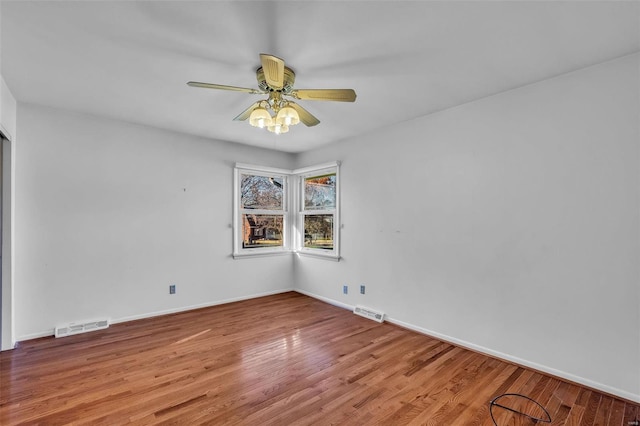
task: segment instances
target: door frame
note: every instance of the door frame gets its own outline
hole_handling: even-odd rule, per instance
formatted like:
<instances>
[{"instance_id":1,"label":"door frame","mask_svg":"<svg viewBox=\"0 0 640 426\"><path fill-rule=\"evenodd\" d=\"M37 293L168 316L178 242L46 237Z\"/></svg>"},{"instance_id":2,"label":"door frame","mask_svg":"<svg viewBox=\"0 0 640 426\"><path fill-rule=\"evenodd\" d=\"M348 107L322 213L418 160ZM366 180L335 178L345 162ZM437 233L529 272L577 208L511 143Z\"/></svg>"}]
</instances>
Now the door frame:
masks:
<instances>
[{"instance_id":1,"label":"door frame","mask_svg":"<svg viewBox=\"0 0 640 426\"><path fill-rule=\"evenodd\" d=\"M16 342L15 334L14 289L14 263L13 259L14 247L14 207L15 147L11 135L0 124L0 149L2 149L2 185L0 195L2 199L2 213L0 217L2 221L1 243L2 256L0 282L0 350L14 349Z\"/></svg>"}]
</instances>

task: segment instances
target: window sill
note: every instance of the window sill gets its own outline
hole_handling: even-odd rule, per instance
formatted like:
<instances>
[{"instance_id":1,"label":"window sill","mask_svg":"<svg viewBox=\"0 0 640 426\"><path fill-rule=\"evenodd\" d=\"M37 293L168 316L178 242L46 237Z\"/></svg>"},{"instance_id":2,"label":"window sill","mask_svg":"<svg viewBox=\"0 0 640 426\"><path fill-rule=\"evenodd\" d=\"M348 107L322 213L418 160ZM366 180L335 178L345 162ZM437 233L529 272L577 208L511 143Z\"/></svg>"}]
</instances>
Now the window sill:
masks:
<instances>
[{"instance_id":1,"label":"window sill","mask_svg":"<svg viewBox=\"0 0 640 426\"><path fill-rule=\"evenodd\" d=\"M240 259L244 259L262 257L269 257L276 256L291 255L293 252L289 250L283 250L281 251L277 251L257 252L239 253L235 253L231 256L236 260Z\"/></svg>"},{"instance_id":2,"label":"window sill","mask_svg":"<svg viewBox=\"0 0 640 426\"><path fill-rule=\"evenodd\" d=\"M231 255L235 260L242 259L265 257L281 256L295 254L299 256L326 260L338 262L342 259L339 255L317 253L306 251L300 251L284 250L282 251L256 252L244 253L235 253Z\"/></svg>"},{"instance_id":3,"label":"window sill","mask_svg":"<svg viewBox=\"0 0 640 426\"><path fill-rule=\"evenodd\" d=\"M296 251L295 253L300 256L306 257L310 257L320 259L328 260L332 261L339 262L341 258L339 255L329 254L319 253L307 251Z\"/></svg>"}]
</instances>

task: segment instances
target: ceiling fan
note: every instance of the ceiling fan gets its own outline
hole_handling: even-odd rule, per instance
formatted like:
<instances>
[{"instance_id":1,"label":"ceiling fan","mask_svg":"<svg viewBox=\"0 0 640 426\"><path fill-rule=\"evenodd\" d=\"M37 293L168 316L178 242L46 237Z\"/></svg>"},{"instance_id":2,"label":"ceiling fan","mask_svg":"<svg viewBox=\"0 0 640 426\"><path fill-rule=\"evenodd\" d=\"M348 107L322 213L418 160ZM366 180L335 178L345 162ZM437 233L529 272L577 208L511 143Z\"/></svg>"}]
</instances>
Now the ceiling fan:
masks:
<instances>
[{"instance_id":1,"label":"ceiling fan","mask_svg":"<svg viewBox=\"0 0 640 426\"><path fill-rule=\"evenodd\" d=\"M259 89L248 88L190 81L186 84L195 87L242 92L252 94L268 94L268 98L256 102L233 119L237 121L244 121L248 119L252 126L266 129L277 134L286 133L291 126L301 122L310 127L321 123L318 119L298 104L288 99L326 101L355 102L356 94L353 89L294 89L295 72L284 65L284 60L272 55L260 54L261 67L257 69L256 74Z\"/></svg>"}]
</instances>

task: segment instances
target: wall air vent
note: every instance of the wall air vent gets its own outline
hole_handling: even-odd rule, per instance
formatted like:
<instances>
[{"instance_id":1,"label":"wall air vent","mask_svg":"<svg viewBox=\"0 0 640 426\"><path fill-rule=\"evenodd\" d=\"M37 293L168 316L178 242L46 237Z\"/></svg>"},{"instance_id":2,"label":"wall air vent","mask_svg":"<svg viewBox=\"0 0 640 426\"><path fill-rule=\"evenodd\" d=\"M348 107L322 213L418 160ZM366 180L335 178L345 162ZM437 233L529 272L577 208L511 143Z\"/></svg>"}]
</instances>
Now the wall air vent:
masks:
<instances>
[{"instance_id":1,"label":"wall air vent","mask_svg":"<svg viewBox=\"0 0 640 426\"><path fill-rule=\"evenodd\" d=\"M91 320L79 322L73 322L65 325L59 326L55 328L55 338L62 337L83 333L84 333L96 330L108 328L109 326L109 319L98 319L96 320Z\"/></svg>"},{"instance_id":2,"label":"wall air vent","mask_svg":"<svg viewBox=\"0 0 640 426\"><path fill-rule=\"evenodd\" d=\"M361 306L356 306L353 312L356 314L366 318L371 319L380 323L382 323L384 319L384 314L383 312Z\"/></svg>"}]
</instances>

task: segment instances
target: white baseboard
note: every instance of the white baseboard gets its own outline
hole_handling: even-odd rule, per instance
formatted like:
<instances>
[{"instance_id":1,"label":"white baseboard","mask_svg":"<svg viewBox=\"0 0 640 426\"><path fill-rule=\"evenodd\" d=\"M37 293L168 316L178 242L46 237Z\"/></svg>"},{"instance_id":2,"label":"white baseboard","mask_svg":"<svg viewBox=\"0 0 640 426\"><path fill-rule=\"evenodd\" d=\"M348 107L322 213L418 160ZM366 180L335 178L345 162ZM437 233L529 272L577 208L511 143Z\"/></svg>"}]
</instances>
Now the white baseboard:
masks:
<instances>
[{"instance_id":1,"label":"white baseboard","mask_svg":"<svg viewBox=\"0 0 640 426\"><path fill-rule=\"evenodd\" d=\"M294 291L293 287L286 289L281 289L273 291L255 294L233 298L199 304L159 311L138 315L124 317L117 319L111 320L111 324L119 323L165 315L182 312L219 305L257 298L293 291Z\"/></svg>"},{"instance_id":2,"label":"white baseboard","mask_svg":"<svg viewBox=\"0 0 640 426\"><path fill-rule=\"evenodd\" d=\"M494 350L469 342L452 337L399 320L385 316L385 321L422 334L477 352L484 354L522 366L526 367L578 384L635 402L640 404L640 396L632 393L562 371L543 365ZM299 289L294 289L294 291L344 309L353 310L353 306Z\"/></svg>"},{"instance_id":3,"label":"white baseboard","mask_svg":"<svg viewBox=\"0 0 640 426\"><path fill-rule=\"evenodd\" d=\"M329 304L345 309L353 311L353 309L356 307L351 305L328 298L311 293L304 290L298 289L294 289L293 291L297 292L304 295L317 299Z\"/></svg>"},{"instance_id":4,"label":"white baseboard","mask_svg":"<svg viewBox=\"0 0 640 426\"><path fill-rule=\"evenodd\" d=\"M124 317L113 319L109 319L110 324L114 324L153 317L181 312L235 302L283 293L295 290L292 288L286 288L272 291L233 298L215 301L194 305L179 307L160 311L156 311L142 314ZM17 340L19 342L44 337L53 336L55 332L55 328L50 328L52 329L20 336Z\"/></svg>"},{"instance_id":5,"label":"white baseboard","mask_svg":"<svg viewBox=\"0 0 640 426\"><path fill-rule=\"evenodd\" d=\"M55 333L55 328L51 328L51 329L35 333L31 333L26 335L19 336L16 341L17 346L20 342L35 339L44 337L53 336Z\"/></svg>"}]
</instances>

